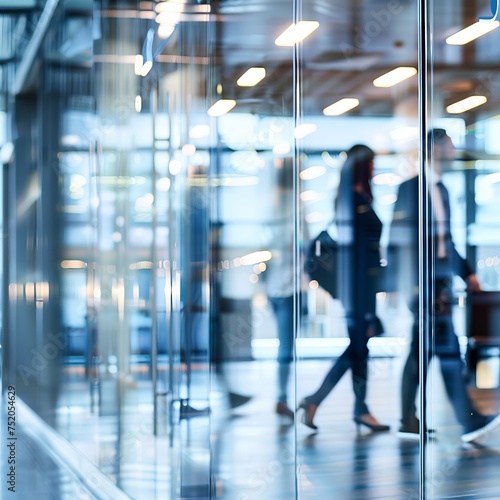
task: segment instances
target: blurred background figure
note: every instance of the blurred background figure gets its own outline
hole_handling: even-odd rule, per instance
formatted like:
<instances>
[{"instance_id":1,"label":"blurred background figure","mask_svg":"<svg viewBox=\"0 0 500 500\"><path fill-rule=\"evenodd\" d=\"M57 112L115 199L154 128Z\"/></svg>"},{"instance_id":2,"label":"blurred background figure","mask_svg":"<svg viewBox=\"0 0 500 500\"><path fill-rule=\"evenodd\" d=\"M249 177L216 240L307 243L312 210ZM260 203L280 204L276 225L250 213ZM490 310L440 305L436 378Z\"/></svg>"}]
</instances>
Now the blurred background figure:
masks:
<instances>
[{"instance_id":1,"label":"blurred background figure","mask_svg":"<svg viewBox=\"0 0 500 500\"><path fill-rule=\"evenodd\" d=\"M350 366L352 370L352 381L355 398L354 414L353 418L358 426L363 425L374 431L388 431L390 426L380 423L370 412L366 403L368 349L367 344L370 337L380 332L379 323L375 314L376 294L379 290L381 275L379 243L383 225L372 207L373 198L370 183L373 176L375 153L366 145L355 145L348 151L346 161L342 169L335 208L335 215L338 234L339 252L337 266L340 281L339 288L339 295L345 310L350 344L328 373L317 392L304 398L299 405L304 411L301 421L310 428L317 429L313 421L317 408L334 387Z\"/></svg>"},{"instance_id":2,"label":"blurred background figure","mask_svg":"<svg viewBox=\"0 0 500 500\"><path fill-rule=\"evenodd\" d=\"M424 221L428 220L426 248L428 255L434 256L434 269L427 269L428 282L433 284L434 302L424 316L434 316L435 345L430 345L427 353L429 360L435 354L439 357L441 370L447 394L452 405L457 419L463 427L462 440L466 442L476 439L500 423L500 417L483 415L475 408L467 392L464 365L460 355L459 343L452 323L453 279L454 275L460 276L466 283L468 292L479 292L481 288L473 269L464 258L459 255L452 240L450 221L450 205L448 192L441 180L443 167L454 158L453 142L444 129L434 129L429 132L429 149L431 153L427 178L432 215L427 218L424 212ZM403 372L401 388L401 426L398 433L401 437L419 439L420 423L416 415L415 402L419 378L419 345L418 274L419 230L418 177L413 177L400 185L391 226L388 251L389 261L387 277L389 291L395 291L399 287L391 281L404 274L405 278L398 281L405 284L404 293L414 317L411 348Z\"/></svg>"},{"instance_id":3,"label":"blurred background figure","mask_svg":"<svg viewBox=\"0 0 500 500\"><path fill-rule=\"evenodd\" d=\"M294 340L293 325L293 309L294 305L293 294L294 287L293 276L293 163L284 159L282 168L277 170L278 179L272 203L274 220L271 226L272 239L271 244L273 258L267 263L266 278L266 289L269 301L276 319L279 343L278 354L278 394L275 410L277 414L285 416L293 421L294 413L289 407L287 394L291 363L293 359L293 344Z\"/></svg>"}]
</instances>

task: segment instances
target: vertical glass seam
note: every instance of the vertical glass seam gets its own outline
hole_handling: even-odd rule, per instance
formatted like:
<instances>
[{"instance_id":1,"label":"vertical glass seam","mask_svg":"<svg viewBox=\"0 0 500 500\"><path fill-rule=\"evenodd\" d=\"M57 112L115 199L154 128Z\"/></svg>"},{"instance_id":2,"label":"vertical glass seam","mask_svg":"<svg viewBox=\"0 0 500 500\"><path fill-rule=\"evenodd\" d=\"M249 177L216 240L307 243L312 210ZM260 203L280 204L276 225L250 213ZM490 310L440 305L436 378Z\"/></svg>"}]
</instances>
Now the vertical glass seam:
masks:
<instances>
[{"instance_id":1,"label":"vertical glass seam","mask_svg":"<svg viewBox=\"0 0 500 500\"><path fill-rule=\"evenodd\" d=\"M293 211L293 255L292 259L293 267L293 343L294 405L297 400L297 360L296 341L298 332L300 325L300 298L299 296L301 271L299 266L300 258L300 232L299 216L300 204L300 156L297 145L298 140L293 134L293 198L294 202ZM302 102L300 93L301 89L300 83L301 71L300 64L301 50L301 43L294 43L293 50L293 111L292 109L294 130L298 123L301 113L301 106ZM297 427L295 418L294 433L294 462L295 498L299 499L299 485L297 443L298 439ZM301 0L293 0L293 22L296 23L300 20Z\"/></svg>"},{"instance_id":2,"label":"vertical glass seam","mask_svg":"<svg viewBox=\"0 0 500 500\"><path fill-rule=\"evenodd\" d=\"M430 0L420 0L418 4L418 21L419 25L418 34L418 113L419 135L419 150L420 148L418 175L418 247L419 251L418 276L419 294L418 298L419 346L419 406L420 410L419 471L419 498L426 500L426 486L425 482L426 470L426 435L425 431L427 427L426 408L426 381L428 368L427 361L429 327L427 307L429 303L429 281L425 278L428 274L430 262L429 248L426 242L429 217L427 189L425 173L429 153L427 136L428 122L428 109L429 103L427 93L429 88L428 51L430 41L428 8Z\"/></svg>"}]
</instances>

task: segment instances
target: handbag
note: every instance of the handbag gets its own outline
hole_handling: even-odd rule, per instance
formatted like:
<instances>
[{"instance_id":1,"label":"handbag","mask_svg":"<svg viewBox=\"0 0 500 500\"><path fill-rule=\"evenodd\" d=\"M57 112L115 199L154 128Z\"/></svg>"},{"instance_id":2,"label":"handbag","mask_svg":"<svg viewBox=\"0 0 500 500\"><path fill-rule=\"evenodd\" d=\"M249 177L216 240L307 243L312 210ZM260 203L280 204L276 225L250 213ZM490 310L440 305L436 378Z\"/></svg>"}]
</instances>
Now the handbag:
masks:
<instances>
[{"instance_id":1,"label":"handbag","mask_svg":"<svg viewBox=\"0 0 500 500\"><path fill-rule=\"evenodd\" d=\"M323 229L316 237L312 239L306 251L304 266L304 270L311 279L315 281L334 298L338 298L337 279L337 267L338 243L332 239L327 231Z\"/></svg>"}]
</instances>

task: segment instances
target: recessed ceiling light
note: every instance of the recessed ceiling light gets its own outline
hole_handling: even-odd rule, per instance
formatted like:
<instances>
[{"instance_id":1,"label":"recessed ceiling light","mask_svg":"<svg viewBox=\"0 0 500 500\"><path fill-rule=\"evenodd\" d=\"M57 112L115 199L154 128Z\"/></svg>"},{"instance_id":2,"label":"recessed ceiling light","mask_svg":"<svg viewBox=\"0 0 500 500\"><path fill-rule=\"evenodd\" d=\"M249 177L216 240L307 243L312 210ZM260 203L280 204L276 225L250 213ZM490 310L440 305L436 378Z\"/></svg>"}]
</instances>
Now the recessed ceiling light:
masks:
<instances>
[{"instance_id":1,"label":"recessed ceiling light","mask_svg":"<svg viewBox=\"0 0 500 500\"><path fill-rule=\"evenodd\" d=\"M417 73L417 69L413 67L398 67L381 76L377 78L372 82L375 87L379 87L386 88L391 87L409 78Z\"/></svg>"},{"instance_id":2,"label":"recessed ceiling light","mask_svg":"<svg viewBox=\"0 0 500 500\"><path fill-rule=\"evenodd\" d=\"M326 173L326 169L325 167L320 165L321 166L312 166L307 168L301 172L300 173L300 179L305 180L312 180L321 176L325 174Z\"/></svg>"},{"instance_id":3,"label":"recessed ceiling light","mask_svg":"<svg viewBox=\"0 0 500 500\"><path fill-rule=\"evenodd\" d=\"M175 29L175 25L171 25L163 24L158 27L158 34L159 38L163 39L167 39L171 36Z\"/></svg>"},{"instance_id":4,"label":"recessed ceiling light","mask_svg":"<svg viewBox=\"0 0 500 500\"><path fill-rule=\"evenodd\" d=\"M156 5L155 9L157 13L170 12L184 12L185 8L185 2L181 2L178 1L174 2L163 2Z\"/></svg>"},{"instance_id":5,"label":"recessed ceiling light","mask_svg":"<svg viewBox=\"0 0 500 500\"><path fill-rule=\"evenodd\" d=\"M156 22L161 25L175 25L179 23L181 19L181 13L179 12L162 12L156 16Z\"/></svg>"},{"instance_id":6,"label":"recessed ceiling light","mask_svg":"<svg viewBox=\"0 0 500 500\"><path fill-rule=\"evenodd\" d=\"M196 139L206 137L210 135L210 127L207 125L200 124L192 127L189 132L189 137L192 138Z\"/></svg>"},{"instance_id":7,"label":"recessed ceiling light","mask_svg":"<svg viewBox=\"0 0 500 500\"><path fill-rule=\"evenodd\" d=\"M256 85L266 76L266 72L265 68L261 67L252 67L247 70L236 82L238 86L247 87L251 87Z\"/></svg>"},{"instance_id":8,"label":"recessed ceiling light","mask_svg":"<svg viewBox=\"0 0 500 500\"><path fill-rule=\"evenodd\" d=\"M221 99L216 102L208 109L207 114L210 116L216 117L221 116L227 113L236 106L236 100L225 99Z\"/></svg>"},{"instance_id":9,"label":"recessed ceiling light","mask_svg":"<svg viewBox=\"0 0 500 500\"><path fill-rule=\"evenodd\" d=\"M317 130L317 124L312 124L304 123L297 126L294 131L294 137L297 139L301 139L313 133Z\"/></svg>"},{"instance_id":10,"label":"recessed ceiling light","mask_svg":"<svg viewBox=\"0 0 500 500\"><path fill-rule=\"evenodd\" d=\"M299 42L303 40L313 32L319 27L319 22L315 21L299 21L301 22L291 24L275 41L276 46L292 46Z\"/></svg>"},{"instance_id":11,"label":"recessed ceiling light","mask_svg":"<svg viewBox=\"0 0 500 500\"><path fill-rule=\"evenodd\" d=\"M493 22L477 22L471 25L452 35L445 40L447 44L452 45L464 45L492 31L500 26L500 22L498 20Z\"/></svg>"},{"instance_id":12,"label":"recessed ceiling light","mask_svg":"<svg viewBox=\"0 0 500 500\"><path fill-rule=\"evenodd\" d=\"M137 95L135 98L135 109L137 113L140 113L142 109L142 99L140 95Z\"/></svg>"},{"instance_id":13,"label":"recessed ceiling light","mask_svg":"<svg viewBox=\"0 0 500 500\"><path fill-rule=\"evenodd\" d=\"M446 107L446 111L451 114L457 114L462 113L479 106L487 102L487 97L478 95L476 96L471 96L457 102Z\"/></svg>"},{"instance_id":14,"label":"recessed ceiling light","mask_svg":"<svg viewBox=\"0 0 500 500\"><path fill-rule=\"evenodd\" d=\"M253 252L252 253L244 255L240 258L240 264L244 266L248 266L257 264L263 262L269 261L272 257L272 253L267 250L263 250L259 251Z\"/></svg>"},{"instance_id":15,"label":"recessed ceiling light","mask_svg":"<svg viewBox=\"0 0 500 500\"><path fill-rule=\"evenodd\" d=\"M300 199L303 201L312 201L317 199L318 198L318 194L316 191L312 190L308 190L301 193L300 194Z\"/></svg>"},{"instance_id":16,"label":"recessed ceiling light","mask_svg":"<svg viewBox=\"0 0 500 500\"><path fill-rule=\"evenodd\" d=\"M143 56L140 54L139 54L135 56L134 65L134 70L135 74L139 76L142 72L143 62Z\"/></svg>"},{"instance_id":17,"label":"recessed ceiling light","mask_svg":"<svg viewBox=\"0 0 500 500\"><path fill-rule=\"evenodd\" d=\"M359 100L355 98L344 98L330 105L323 110L323 114L327 116L338 116L358 106L359 104Z\"/></svg>"},{"instance_id":18,"label":"recessed ceiling light","mask_svg":"<svg viewBox=\"0 0 500 500\"><path fill-rule=\"evenodd\" d=\"M153 65L152 61L146 61L143 65L141 71L141 76L145 77L150 71L152 69Z\"/></svg>"}]
</instances>

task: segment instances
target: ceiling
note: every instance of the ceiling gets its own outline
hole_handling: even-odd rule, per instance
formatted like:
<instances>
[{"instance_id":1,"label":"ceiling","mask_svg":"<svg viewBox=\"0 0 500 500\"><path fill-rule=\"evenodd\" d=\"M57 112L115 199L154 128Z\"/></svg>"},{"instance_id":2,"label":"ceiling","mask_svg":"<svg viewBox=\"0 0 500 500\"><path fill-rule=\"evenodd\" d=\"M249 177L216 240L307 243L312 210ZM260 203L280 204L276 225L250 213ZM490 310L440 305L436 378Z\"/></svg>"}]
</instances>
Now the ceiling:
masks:
<instances>
[{"instance_id":1,"label":"ceiling","mask_svg":"<svg viewBox=\"0 0 500 500\"><path fill-rule=\"evenodd\" d=\"M350 113L372 116L392 116L401 102L412 98L416 104L418 81L416 76L391 88L385 89L373 87L372 80L397 66L418 66L418 2L414 0L359 0L347 2L343 0L317 0L302 2L301 20L319 20L321 26L303 42L298 51L299 62L297 66L302 110L305 115L321 113L323 108L342 97L357 97L362 104ZM225 92L237 100L239 106L255 112L292 109L294 89L293 49L275 46L274 39L293 19L293 1L279 0L274 2L231 0L213 3L214 11L220 14L220 25L215 32L213 44L220 59L220 76ZM474 2L467 1L439 0L431 9L432 56L434 63L431 73L434 100L445 105L473 92L487 95L489 102L479 110L481 114L496 114L500 103L496 89L500 84L500 29L464 47L453 47L445 44L444 39L451 34L476 21L478 17L489 15L489 0ZM239 88L233 83L251 65L260 65L266 68L268 75L262 83L252 88ZM468 122L477 120L477 112L471 112L465 118Z\"/></svg>"},{"instance_id":2,"label":"ceiling","mask_svg":"<svg viewBox=\"0 0 500 500\"><path fill-rule=\"evenodd\" d=\"M169 65L168 55L182 56L191 39L199 46L188 54L206 55L211 60L210 81L205 83L209 95L215 95L216 85L222 85L222 96L236 99L240 110L262 114L293 114L294 96L299 96L303 115L321 114L326 106L343 97L358 97L361 105L351 111L352 115L391 116L401 108L401 102L413 102L415 115L418 80L416 76L391 88L385 89L373 87L372 80L396 66L418 66L418 0L302 0L299 18L320 21L320 27L296 49L275 46L274 40L293 20L293 0L213 0L211 11L207 43L203 45L194 34L203 32L207 22L187 16L166 43L158 63L167 72L176 70L176 65ZM468 1L435 0L430 10L430 20L433 98L438 108L472 93L482 93L488 97L488 104L463 116L469 124L479 117L497 115L500 104L500 28L465 47L452 47L443 43L446 36L474 22L478 17L489 15L489 0ZM130 58L139 51L147 29L154 26L154 2L129 0L125 1L104 0L102 13L95 11L91 0L68 0L59 2L64 6L64 29L52 40L51 52L45 54L54 67L54 73L71 68L77 75L74 86L85 76L76 72L108 57L121 56L115 61L130 66ZM23 58L44 4L33 0L0 0L0 18L1 36L0 64L3 88L9 85L4 67ZM268 75L259 85L249 88L238 87L235 82L247 68L257 65L265 67ZM102 39L96 38L95 27L99 15L103 20Z\"/></svg>"}]
</instances>

